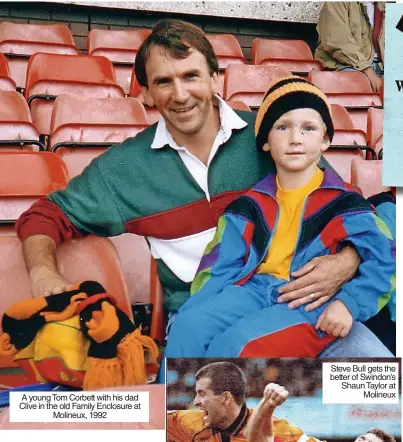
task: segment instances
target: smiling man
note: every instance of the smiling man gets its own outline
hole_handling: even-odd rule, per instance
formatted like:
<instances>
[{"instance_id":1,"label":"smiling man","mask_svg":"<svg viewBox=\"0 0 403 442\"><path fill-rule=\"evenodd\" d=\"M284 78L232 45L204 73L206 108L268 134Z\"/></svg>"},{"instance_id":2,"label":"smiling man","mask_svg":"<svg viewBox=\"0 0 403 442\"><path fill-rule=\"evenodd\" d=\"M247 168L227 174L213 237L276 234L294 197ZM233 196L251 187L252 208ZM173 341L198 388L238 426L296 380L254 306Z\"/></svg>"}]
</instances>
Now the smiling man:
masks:
<instances>
[{"instance_id":1,"label":"smiling man","mask_svg":"<svg viewBox=\"0 0 403 442\"><path fill-rule=\"evenodd\" d=\"M274 167L264 154L256 149L254 131L255 115L250 112L234 111L217 95L218 63L212 47L206 36L198 27L182 21L168 19L157 23L152 32L139 49L135 62L135 73L147 103L155 106L162 116L158 122L120 145L112 147L96 159L64 189L53 193L36 202L17 222L16 228L23 245L24 256L30 276L35 298L66 291L74 281L67 281L60 273L55 260L56 246L66 240L91 234L108 237L128 233L145 236L158 265L158 274L164 289L164 308L168 313L176 312L189 297L190 287L206 246L214 236L218 219L227 205L254 185ZM359 257L352 247L346 246L341 251L330 256L318 257L291 274L293 281L281 288L277 302L291 302L292 308L308 303L308 309L313 309L323 304L338 291L342 284L354 277L359 264ZM344 341L337 341L326 349L322 356L386 357L391 355L369 330L358 324Z\"/></svg>"},{"instance_id":2,"label":"smiling man","mask_svg":"<svg viewBox=\"0 0 403 442\"><path fill-rule=\"evenodd\" d=\"M231 362L213 362L201 368L196 374L196 395L192 404L198 409L168 412L167 435L168 442L247 442L274 442L274 436L277 442L317 441L313 438L308 438L300 428L290 425L285 419L277 419L273 416L274 410L287 399L288 393L283 387L276 384L267 384L262 399L255 411L247 408L245 400L246 381L244 375L238 366Z\"/></svg>"}]
</instances>

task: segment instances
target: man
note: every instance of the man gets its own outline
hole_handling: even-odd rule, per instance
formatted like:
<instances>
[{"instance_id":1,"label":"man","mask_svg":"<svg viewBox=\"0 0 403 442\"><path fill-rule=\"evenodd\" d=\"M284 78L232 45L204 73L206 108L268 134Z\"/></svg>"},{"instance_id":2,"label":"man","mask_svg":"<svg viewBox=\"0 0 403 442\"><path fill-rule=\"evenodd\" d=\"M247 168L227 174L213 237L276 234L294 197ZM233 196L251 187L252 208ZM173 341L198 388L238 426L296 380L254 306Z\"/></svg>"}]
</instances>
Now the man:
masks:
<instances>
[{"instance_id":1,"label":"man","mask_svg":"<svg viewBox=\"0 0 403 442\"><path fill-rule=\"evenodd\" d=\"M200 441L211 442L241 442L245 441L254 442L273 442L275 437L277 442L308 441L314 441L317 439L307 437L302 430L289 424L286 420L274 418L274 410L287 399L288 393L283 387L273 383L266 385L262 399L254 411L247 408L245 401L246 380L244 375L238 366L231 362L213 362L201 368L195 375L196 383L196 394L193 404L198 410L192 410L168 412L167 423L167 442L196 442Z\"/></svg>"},{"instance_id":2,"label":"man","mask_svg":"<svg viewBox=\"0 0 403 442\"><path fill-rule=\"evenodd\" d=\"M385 40L384 25L384 3L380 2L325 2L321 10L317 28L319 36L319 42L315 54L315 59L319 60L327 70L358 70L367 76L375 93L380 92L382 85Z\"/></svg>"},{"instance_id":3,"label":"man","mask_svg":"<svg viewBox=\"0 0 403 442\"><path fill-rule=\"evenodd\" d=\"M178 20L164 20L159 22L140 48L136 58L135 71L147 104L156 107L162 116L159 122L118 146L113 147L96 159L62 191L55 192L35 203L17 222L17 232L22 241L25 259L36 297L57 293L69 288L70 284L58 271L55 260L55 249L60 242L91 233L103 236L113 236L128 232L145 236L158 263L158 274L165 291L164 306L168 312L176 312L189 296L189 289L206 246L214 235L218 218L229 203L250 188L271 170L273 164L262 158L263 153L256 150L253 128L255 115L247 112L235 112L216 95L218 86L218 63L211 45L201 30L195 26ZM353 277L359 264L358 254L347 245L338 254L316 258L291 275L296 279L283 288L277 302L290 302L290 308L310 303L307 309L311 310L321 305L337 292L342 284ZM325 356L390 356L390 354L364 326L357 325L346 339L334 354L328 346Z\"/></svg>"},{"instance_id":4,"label":"man","mask_svg":"<svg viewBox=\"0 0 403 442\"><path fill-rule=\"evenodd\" d=\"M391 435L387 433L380 429L375 428L370 430L365 434L358 437L355 441L356 442L396 442L395 438Z\"/></svg>"}]
</instances>

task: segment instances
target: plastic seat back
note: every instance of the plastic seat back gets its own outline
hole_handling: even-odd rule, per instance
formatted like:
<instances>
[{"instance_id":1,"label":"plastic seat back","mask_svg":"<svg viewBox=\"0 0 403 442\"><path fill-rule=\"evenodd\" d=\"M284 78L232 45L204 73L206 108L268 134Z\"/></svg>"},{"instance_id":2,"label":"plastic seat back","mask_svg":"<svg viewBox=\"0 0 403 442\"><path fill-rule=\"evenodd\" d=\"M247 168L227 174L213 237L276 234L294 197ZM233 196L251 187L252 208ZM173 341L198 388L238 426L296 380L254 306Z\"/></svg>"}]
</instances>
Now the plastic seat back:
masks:
<instances>
[{"instance_id":1,"label":"plastic seat back","mask_svg":"<svg viewBox=\"0 0 403 442\"><path fill-rule=\"evenodd\" d=\"M11 91L16 90L16 85L15 81L11 78L9 68L9 64L6 57L5 57L3 53L0 52L0 91Z\"/></svg>"},{"instance_id":2,"label":"plastic seat back","mask_svg":"<svg viewBox=\"0 0 403 442\"><path fill-rule=\"evenodd\" d=\"M356 129L350 115L346 109L341 106L337 104L331 104L332 119L333 121L335 131L334 132L334 136L332 141L332 145L343 146L366 146L367 142L366 133L360 129Z\"/></svg>"},{"instance_id":3,"label":"plastic seat back","mask_svg":"<svg viewBox=\"0 0 403 442\"><path fill-rule=\"evenodd\" d=\"M233 101L231 100L227 102L231 107L232 109L236 110L251 111L250 107L248 105L241 101Z\"/></svg>"},{"instance_id":4,"label":"plastic seat back","mask_svg":"<svg viewBox=\"0 0 403 442\"><path fill-rule=\"evenodd\" d=\"M32 122L29 108L26 101L22 95L15 91L0 91L0 150L37 150L44 150L44 146L39 141L39 132ZM34 144L28 142L33 140Z\"/></svg>"},{"instance_id":5,"label":"plastic seat back","mask_svg":"<svg viewBox=\"0 0 403 442\"><path fill-rule=\"evenodd\" d=\"M248 64L243 54L242 49L237 39L234 35L230 34L210 34L206 36L210 42L217 57L219 64L219 70L225 70L228 65L235 64Z\"/></svg>"},{"instance_id":6,"label":"plastic seat back","mask_svg":"<svg viewBox=\"0 0 403 442\"><path fill-rule=\"evenodd\" d=\"M367 132L369 145L374 148L379 140L383 134L383 120L384 114L383 109L371 108L368 109L367 128Z\"/></svg>"},{"instance_id":7,"label":"plastic seat back","mask_svg":"<svg viewBox=\"0 0 403 442\"><path fill-rule=\"evenodd\" d=\"M57 265L61 274L73 283L78 283L84 280L94 280L100 282L108 292L115 295L119 305L132 319L132 313L128 300L126 287L118 256L112 243L106 238L90 236L83 239L70 240L57 247ZM4 311L14 303L32 297L30 278L26 269L22 253L22 243L16 235L0 235L0 318ZM15 366L11 359L0 357L0 367L10 367ZM24 379L21 375L20 385L24 385Z\"/></svg>"},{"instance_id":8,"label":"plastic seat back","mask_svg":"<svg viewBox=\"0 0 403 442\"><path fill-rule=\"evenodd\" d=\"M106 30L94 29L89 32L87 43L87 51L89 55L94 55L105 56L113 63L116 75L117 81L127 95L130 90L131 76L134 66L134 62L137 52L143 41L147 38L151 31L147 29L113 30Z\"/></svg>"},{"instance_id":9,"label":"plastic seat back","mask_svg":"<svg viewBox=\"0 0 403 442\"><path fill-rule=\"evenodd\" d=\"M349 183L351 180L351 166L353 159L358 158L364 160L365 156L364 151L356 149L350 149L346 147L342 148L337 148L331 147L323 153L326 159L335 170L342 178L344 181Z\"/></svg>"},{"instance_id":10,"label":"plastic seat back","mask_svg":"<svg viewBox=\"0 0 403 442\"><path fill-rule=\"evenodd\" d=\"M60 94L98 98L117 97L124 97L124 92L121 87L117 85L115 73L111 62L106 57L92 56L78 56L38 53L31 57L28 65L25 95L30 105L33 122L38 128L41 134L49 135L51 114L53 106L53 99Z\"/></svg>"},{"instance_id":11,"label":"plastic seat back","mask_svg":"<svg viewBox=\"0 0 403 442\"><path fill-rule=\"evenodd\" d=\"M70 179L79 174L88 165L91 160L103 152L111 145L122 142L126 139L135 135L148 126L147 116L143 105L135 98L104 98L94 99L82 97L73 97L61 95L56 98L52 114L51 125L50 149L62 158L67 167Z\"/></svg>"},{"instance_id":12,"label":"plastic seat back","mask_svg":"<svg viewBox=\"0 0 403 442\"><path fill-rule=\"evenodd\" d=\"M330 103L339 104L347 108L366 108L376 106L383 106L379 95L373 92L368 78L360 72L316 71L311 71L308 76L308 80L321 89L328 97Z\"/></svg>"},{"instance_id":13,"label":"plastic seat back","mask_svg":"<svg viewBox=\"0 0 403 442\"><path fill-rule=\"evenodd\" d=\"M264 95L272 83L283 77L290 76L290 72L282 68L278 67L247 65L231 65L226 70L224 84L224 99L228 101L242 101L251 108L256 108L260 106Z\"/></svg>"},{"instance_id":14,"label":"plastic seat back","mask_svg":"<svg viewBox=\"0 0 403 442\"><path fill-rule=\"evenodd\" d=\"M252 43L252 63L256 65L261 65L280 66L290 71L294 74L302 75L306 75L311 71L322 71L322 64L318 61L314 60L309 45L303 40L277 39L267 39L255 38Z\"/></svg>"},{"instance_id":15,"label":"plastic seat back","mask_svg":"<svg viewBox=\"0 0 403 442\"><path fill-rule=\"evenodd\" d=\"M37 200L51 192L66 187L68 180L67 170L62 160L54 154L50 152L0 152L0 161L2 172L0 175L0 220L6 220L11 221L15 220Z\"/></svg>"},{"instance_id":16,"label":"plastic seat back","mask_svg":"<svg viewBox=\"0 0 403 442\"><path fill-rule=\"evenodd\" d=\"M30 56L38 52L78 55L81 53L75 45L71 31L66 25L60 24L25 24L6 22L0 23L0 52L6 53L9 59L11 76L14 80L19 88L25 88L27 64Z\"/></svg>"},{"instance_id":17,"label":"plastic seat back","mask_svg":"<svg viewBox=\"0 0 403 442\"><path fill-rule=\"evenodd\" d=\"M351 183L357 185L362 191L365 198L391 189L390 187L382 186L382 160L364 161L360 159L353 159L351 166Z\"/></svg>"}]
</instances>

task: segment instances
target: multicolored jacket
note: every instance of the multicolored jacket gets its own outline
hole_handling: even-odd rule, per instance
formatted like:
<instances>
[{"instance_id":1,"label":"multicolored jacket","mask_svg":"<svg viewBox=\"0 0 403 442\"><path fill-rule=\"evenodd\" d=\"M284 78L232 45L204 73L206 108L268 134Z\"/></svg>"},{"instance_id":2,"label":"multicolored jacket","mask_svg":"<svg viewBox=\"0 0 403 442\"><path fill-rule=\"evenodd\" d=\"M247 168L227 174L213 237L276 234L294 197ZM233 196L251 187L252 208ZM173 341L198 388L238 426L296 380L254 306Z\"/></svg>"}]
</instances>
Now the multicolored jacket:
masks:
<instances>
[{"instance_id":1,"label":"multicolored jacket","mask_svg":"<svg viewBox=\"0 0 403 442\"><path fill-rule=\"evenodd\" d=\"M290 272L295 271L316 257L336 253L347 243L355 247L361 259L357 274L353 279L343 285L336 297L347 306L355 320L364 321L378 312L388 301L395 288L395 243L385 223L375 215L373 206L367 201L350 185L345 183L330 170L325 170L322 184L307 197L304 205L295 252L291 265ZM266 256L278 221L278 205L276 201L276 184L275 173L271 173L257 184L247 193L230 204L220 219L215 237L206 249L191 289L193 295L197 292L194 299L190 299L193 306L199 302L205 302L206 297L218 294L228 285L243 285L255 272ZM277 290L272 290L270 295L273 305L277 300ZM273 285L280 286L286 283L273 277Z\"/></svg>"},{"instance_id":2,"label":"multicolored jacket","mask_svg":"<svg viewBox=\"0 0 403 442\"><path fill-rule=\"evenodd\" d=\"M241 410L240 414L233 424L229 428L224 431L214 428L205 428L204 423L204 412L200 410L192 410L172 411L167 413L167 442L247 442L245 431L247 424L253 412L244 405ZM274 418L274 442L320 442L312 437L308 437L301 429L290 424L284 419L278 419Z\"/></svg>"}]
</instances>

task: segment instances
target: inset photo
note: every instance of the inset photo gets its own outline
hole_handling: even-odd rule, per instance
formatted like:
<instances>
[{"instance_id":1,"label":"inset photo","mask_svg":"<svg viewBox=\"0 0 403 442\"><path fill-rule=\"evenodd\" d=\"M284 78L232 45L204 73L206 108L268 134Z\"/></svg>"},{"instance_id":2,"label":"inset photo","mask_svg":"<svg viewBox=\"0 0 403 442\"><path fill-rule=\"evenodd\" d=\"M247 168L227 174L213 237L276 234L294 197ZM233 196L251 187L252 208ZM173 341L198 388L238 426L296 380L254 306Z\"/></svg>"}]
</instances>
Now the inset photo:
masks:
<instances>
[{"instance_id":1,"label":"inset photo","mask_svg":"<svg viewBox=\"0 0 403 442\"><path fill-rule=\"evenodd\" d=\"M167 360L167 442L200 442L204 441L241 442L312 442L316 441L371 442L401 442L401 394L400 359L337 359L327 360L290 358L284 359L224 359L179 358Z\"/></svg>"}]
</instances>

